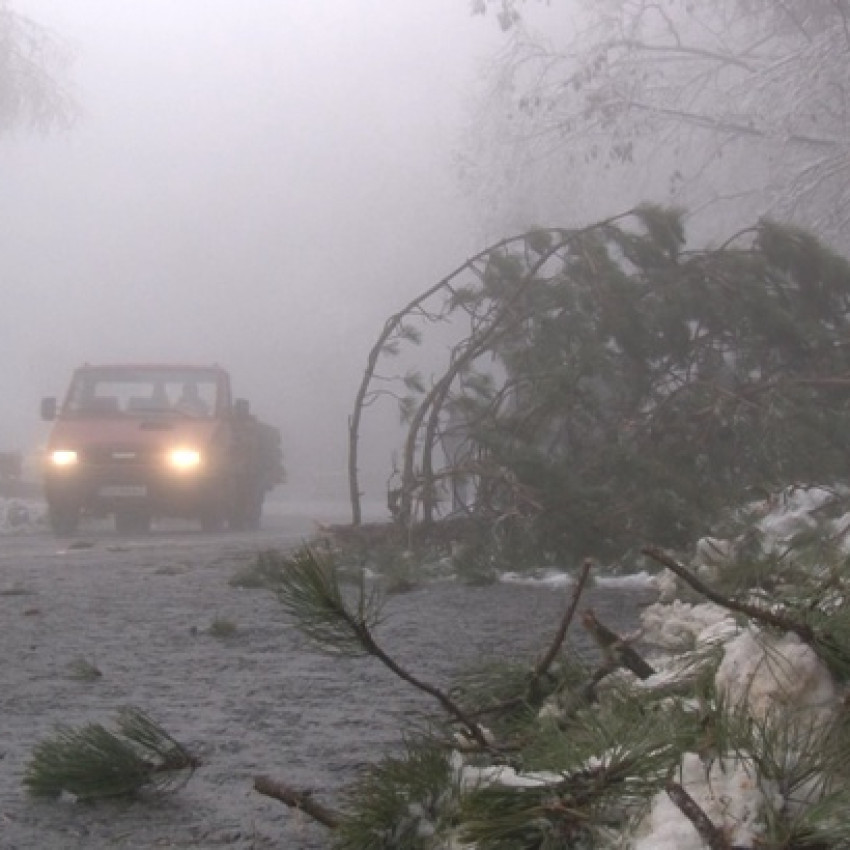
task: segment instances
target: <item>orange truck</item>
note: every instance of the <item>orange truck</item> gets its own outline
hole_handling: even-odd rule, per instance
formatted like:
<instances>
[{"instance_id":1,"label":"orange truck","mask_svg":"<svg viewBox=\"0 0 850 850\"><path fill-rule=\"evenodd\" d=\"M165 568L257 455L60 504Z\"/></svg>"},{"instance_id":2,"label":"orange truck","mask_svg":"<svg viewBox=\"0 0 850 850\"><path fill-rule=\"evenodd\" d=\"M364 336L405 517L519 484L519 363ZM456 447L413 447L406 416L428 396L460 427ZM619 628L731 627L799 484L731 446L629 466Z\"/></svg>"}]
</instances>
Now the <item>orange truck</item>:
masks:
<instances>
[{"instance_id":1,"label":"orange truck","mask_svg":"<svg viewBox=\"0 0 850 850\"><path fill-rule=\"evenodd\" d=\"M197 520L205 530L259 528L265 494L284 480L280 432L252 415L247 400L232 398L229 374L220 366L142 365L85 365L75 370L64 399L44 398L41 404L42 419L53 422L46 449L43 478L50 524L56 535L74 534L82 516L113 516L118 533L147 532L155 518L174 517Z\"/></svg>"}]
</instances>

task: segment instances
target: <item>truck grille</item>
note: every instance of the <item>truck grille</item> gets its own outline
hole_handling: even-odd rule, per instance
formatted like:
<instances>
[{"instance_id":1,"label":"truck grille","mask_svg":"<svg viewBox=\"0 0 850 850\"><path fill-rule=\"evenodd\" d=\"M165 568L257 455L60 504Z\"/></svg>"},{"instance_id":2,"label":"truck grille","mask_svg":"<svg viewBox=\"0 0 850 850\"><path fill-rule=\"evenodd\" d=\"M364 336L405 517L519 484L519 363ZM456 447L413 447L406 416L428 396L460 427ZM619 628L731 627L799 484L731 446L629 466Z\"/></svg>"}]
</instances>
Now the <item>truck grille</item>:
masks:
<instances>
[{"instance_id":1,"label":"truck grille","mask_svg":"<svg viewBox=\"0 0 850 850\"><path fill-rule=\"evenodd\" d=\"M84 462L97 466L132 466L147 465L155 461L155 453L150 446L122 444L118 445L101 445L89 447L82 453Z\"/></svg>"}]
</instances>

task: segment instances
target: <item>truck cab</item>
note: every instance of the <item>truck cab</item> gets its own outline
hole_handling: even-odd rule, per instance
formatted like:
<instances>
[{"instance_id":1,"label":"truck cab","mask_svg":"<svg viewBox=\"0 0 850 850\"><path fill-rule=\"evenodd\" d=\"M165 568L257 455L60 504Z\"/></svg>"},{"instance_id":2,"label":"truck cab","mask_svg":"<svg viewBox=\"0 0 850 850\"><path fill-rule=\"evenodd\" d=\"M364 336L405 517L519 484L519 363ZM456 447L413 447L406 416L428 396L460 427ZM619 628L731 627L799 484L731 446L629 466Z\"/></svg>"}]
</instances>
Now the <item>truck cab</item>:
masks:
<instances>
[{"instance_id":1,"label":"truck cab","mask_svg":"<svg viewBox=\"0 0 850 850\"><path fill-rule=\"evenodd\" d=\"M229 373L219 366L86 365L76 369L61 404L53 397L42 399L41 417L53 423L44 460L43 480L50 522L55 534L74 534L82 516L114 516L117 529L123 533L147 531L156 517L178 517L198 520L207 531L222 528L246 529L258 527L264 496L284 478L279 431L253 417L246 401L232 399Z\"/></svg>"}]
</instances>

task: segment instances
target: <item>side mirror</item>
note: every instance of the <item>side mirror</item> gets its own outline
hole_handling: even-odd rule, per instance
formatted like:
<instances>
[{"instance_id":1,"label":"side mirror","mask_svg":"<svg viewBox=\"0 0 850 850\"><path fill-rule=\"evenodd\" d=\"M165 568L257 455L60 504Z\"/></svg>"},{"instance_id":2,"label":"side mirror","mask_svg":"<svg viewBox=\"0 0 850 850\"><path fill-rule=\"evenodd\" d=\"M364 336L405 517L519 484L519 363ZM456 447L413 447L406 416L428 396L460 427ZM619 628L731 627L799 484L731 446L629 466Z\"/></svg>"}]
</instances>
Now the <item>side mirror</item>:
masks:
<instances>
[{"instance_id":1,"label":"side mirror","mask_svg":"<svg viewBox=\"0 0 850 850\"><path fill-rule=\"evenodd\" d=\"M239 398L234 401L234 413L237 418L246 418L250 416L250 406L248 400Z\"/></svg>"},{"instance_id":2,"label":"side mirror","mask_svg":"<svg viewBox=\"0 0 850 850\"><path fill-rule=\"evenodd\" d=\"M56 418L57 410L57 401L55 397L46 397L41 400L40 411L42 420L51 421Z\"/></svg>"}]
</instances>

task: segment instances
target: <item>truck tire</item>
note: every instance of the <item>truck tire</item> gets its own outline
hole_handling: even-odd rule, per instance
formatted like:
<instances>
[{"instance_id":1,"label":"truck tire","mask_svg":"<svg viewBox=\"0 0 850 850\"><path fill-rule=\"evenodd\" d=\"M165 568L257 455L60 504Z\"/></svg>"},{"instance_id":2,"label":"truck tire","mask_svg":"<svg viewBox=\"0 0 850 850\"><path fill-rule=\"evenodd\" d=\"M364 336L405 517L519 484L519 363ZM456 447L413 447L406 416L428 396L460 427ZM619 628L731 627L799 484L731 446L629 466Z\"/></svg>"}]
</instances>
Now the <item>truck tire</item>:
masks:
<instances>
[{"instance_id":1,"label":"truck tire","mask_svg":"<svg viewBox=\"0 0 850 850\"><path fill-rule=\"evenodd\" d=\"M80 518L80 508L75 504L50 503L48 507L48 517L50 526L53 533L58 536L72 536L77 530Z\"/></svg>"},{"instance_id":2,"label":"truck tire","mask_svg":"<svg viewBox=\"0 0 850 850\"><path fill-rule=\"evenodd\" d=\"M152 517L149 511L142 509L125 509L115 512L115 526L117 533L121 535L146 534L150 533Z\"/></svg>"},{"instance_id":3,"label":"truck tire","mask_svg":"<svg viewBox=\"0 0 850 850\"><path fill-rule=\"evenodd\" d=\"M260 529L261 522L264 493L258 490L246 490L231 509L228 518L228 523L231 530L242 531L251 531Z\"/></svg>"}]
</instances>

